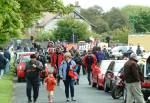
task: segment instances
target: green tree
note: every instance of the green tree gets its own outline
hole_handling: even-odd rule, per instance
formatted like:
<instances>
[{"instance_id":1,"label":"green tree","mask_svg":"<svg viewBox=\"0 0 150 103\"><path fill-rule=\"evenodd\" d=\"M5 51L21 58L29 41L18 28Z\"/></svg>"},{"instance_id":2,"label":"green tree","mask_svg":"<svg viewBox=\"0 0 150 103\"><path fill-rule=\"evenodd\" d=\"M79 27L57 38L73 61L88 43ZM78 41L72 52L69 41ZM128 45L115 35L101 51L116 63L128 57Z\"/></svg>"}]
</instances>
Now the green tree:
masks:
<instances>
[{"instance_id":1,"label":"green tree","mask_svg":"<svg viewBox=\"0 0 150 103\"><path fill-rule=\"evenodd\" d=\"M128 16L127 16L120 10L116 8L112 8L109 12L105 13L103 17L105 21L107 21L111 30L120 29L118 28L128 27L128 23L129 25L128 20Z\"/></svg>"},{"instance_id":2,"label":"green tree","mask_svg":"<svg viewBox=\"0 0 150 103\"><path fill-rule=\"evenodd\" d=\"M21 34L24 29L29 27L40 17L42 12L53 12L68 13L72 11L74 9L72 5L64 6L61 0L44 0L44 3L43 0L0 0L0 35L0 43L4 43L8 41L10 38L19 36L19 34Z\"/></svg>"},{"instance_id":3,"label":"green tree","mask_svg":"<svg viewBox=\"0 0 150 103\"><path fill-rule=\"evenodd\" d=\"M0 44L3 43L7 42L10 39L8 38L19 36L19 35L21 32L22 26L23 28L22 21L22 20L20 16L20 12L19 14L20 11L18 2L14 0L0 0Z\"/></svg>"},{"instance_id":4,"label":"green tree","mask_svg":"<svg viewBox=\"0 0 150 103\"><path fill-rule=\"evenodd\" d=\"M103 9L101 7L97 6L92 6L94 7L90 7L87 9L81 9L81 15L82 15L89 21L96 26L92 29L98 33L103 33L109 31L109 26L107 22L102 18L103 16Z\"/></svg>"},{"instance_id":5,"label":"green tree","mask_svg":"<svg viewBox=\"0 0 150 103\"><path fill-rule=\"evenodd\" d=\"M24 26L27 27L32 26L32 25L40 16L42 11L43 12L56 12L67 13L73 10L73 9L72 5L69 5L65 7L63 4L64 3L60 0L44 0L44 3L43 0L17 0L20 5L21 13L20 11L21 15L21 18L22 16Z\"/></svg>"},{"instance_id":6,"label":"green tree","mask_svg":"<svg viewBox=\"0 0 150 103\"><path fill-rule=\"evenodd\" d=\"M124 6L126 7L122 8L122 10L127 16L128 14L130 24L130 28L131 27L133 32L141 33L142 32L150 32L150 18L149 20L150 16L150 7L142 6L130 5L128 6Z\"/></svg>"},{"instance_id":7,"label":"green tree","mask_svg":"<svg viewBox=\"0 0 150 103\"><path fill-rule=\"evenodd\" d=\"M123 28L119 29L121 28L119 28L109 32L110 36L111 34L113 38L112 39L114 42L119 43L123 43L127 44L128 43L128 39L129 29L125 27Z\"/></svg>"},{"instance_id":8,"label":"green tree","mask_svg":"<svg viewBox=\"0 0 150 103\"><path fill-rule=\"evenodd\" d=\"M72 35L74 34L77 38L78 36L78 40L83 40L89 37L89 30L88 25L84 22L80 22L82 21L76 20L75 19L68 17L70 18L66 18L63 20L58 21L57 26L58 26L54 32L55 38L59 39L60 40L64 40L71 41Z\"/></svg>"}]
</instances>

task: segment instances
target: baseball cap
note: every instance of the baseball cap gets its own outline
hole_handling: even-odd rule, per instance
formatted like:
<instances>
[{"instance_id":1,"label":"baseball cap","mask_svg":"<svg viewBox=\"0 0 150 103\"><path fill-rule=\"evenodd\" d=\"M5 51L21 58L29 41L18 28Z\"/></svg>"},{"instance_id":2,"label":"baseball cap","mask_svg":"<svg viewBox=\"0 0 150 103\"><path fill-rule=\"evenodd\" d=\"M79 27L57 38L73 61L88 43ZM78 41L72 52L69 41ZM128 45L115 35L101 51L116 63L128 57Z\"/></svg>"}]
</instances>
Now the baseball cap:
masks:
<instances>
[{"instance_id":1,"label":"baseball cap","mask_svg":"<svg viewBox=\"0 0 150 103\"><path fill-rule=\"evenodd\" d=\"M130 56L130 58L134 59L134 60L138 61L137 55L134 53L133 52Z\"/></svg>"}]
</instances>

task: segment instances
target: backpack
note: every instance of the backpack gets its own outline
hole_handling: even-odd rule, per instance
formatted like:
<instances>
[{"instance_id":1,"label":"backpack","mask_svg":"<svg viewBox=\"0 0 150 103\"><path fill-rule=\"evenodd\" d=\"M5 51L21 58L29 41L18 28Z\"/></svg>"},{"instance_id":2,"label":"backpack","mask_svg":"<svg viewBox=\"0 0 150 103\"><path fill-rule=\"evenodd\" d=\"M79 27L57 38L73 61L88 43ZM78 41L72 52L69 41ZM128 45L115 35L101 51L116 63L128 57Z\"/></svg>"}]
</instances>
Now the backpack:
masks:
<instances>
[{"instance_id":1,"label":"backpack","mask_svg":"<svg viewBox=\"0 0 150 103\"><path fill-rule=\"evenodd\" d=\"M92 55L88 55L86 59L86 63L89 65L92 65L94 61Z\"/></svg>"},{"instance_id":2,"label":"backpack","mask_svg":"<svg viewBox=\"0 0 150 103\"><path fill-rule=\"evenodd\" d=\"M77 63L75 64L82 65L82 59L79 57L74 57L73 60Z\"/></svg>"}]
</instances>

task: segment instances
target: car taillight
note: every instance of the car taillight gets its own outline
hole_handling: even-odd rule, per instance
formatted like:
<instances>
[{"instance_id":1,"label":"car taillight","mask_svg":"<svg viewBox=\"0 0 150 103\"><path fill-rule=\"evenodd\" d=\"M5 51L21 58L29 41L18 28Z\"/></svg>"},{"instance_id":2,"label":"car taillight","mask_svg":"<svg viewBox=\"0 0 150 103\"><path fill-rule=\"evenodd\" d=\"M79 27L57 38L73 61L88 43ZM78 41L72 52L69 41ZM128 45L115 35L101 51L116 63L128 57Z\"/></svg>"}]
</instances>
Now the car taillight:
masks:
<instances>
[{"instance_id":1,"label":"car taillight","mask_svg":"<svg viewBox=\"0 0 150 103\"><path fill-rule=\"evenodd\" d=\"M144 80L144 83L142 83L142 87L150 87L150 80Z\"/></svg>"}]
</instances>

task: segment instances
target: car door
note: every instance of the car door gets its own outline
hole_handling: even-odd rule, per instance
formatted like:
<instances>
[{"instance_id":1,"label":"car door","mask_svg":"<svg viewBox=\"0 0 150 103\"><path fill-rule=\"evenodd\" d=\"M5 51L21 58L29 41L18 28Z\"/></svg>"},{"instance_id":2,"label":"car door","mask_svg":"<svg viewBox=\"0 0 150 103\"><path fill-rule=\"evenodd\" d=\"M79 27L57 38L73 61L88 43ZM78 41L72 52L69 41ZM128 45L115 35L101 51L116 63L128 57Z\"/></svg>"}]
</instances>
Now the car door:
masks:
<instances>
[{"instance_id":1,"label":"car door","mask_svg":"<svg viewBox=\"0 0 150 103\"><path fill-rule=\"evenodd\" d=\"M105 81L107 85L107 87L109 87L110 89L111 85L111 81L114 75L113 72L115 64L115 61L112 61L108 67L108 68L105 75Z\"/></svg>"}]
</instances>

